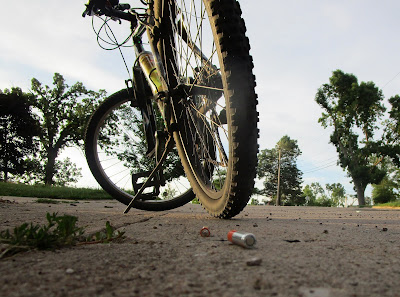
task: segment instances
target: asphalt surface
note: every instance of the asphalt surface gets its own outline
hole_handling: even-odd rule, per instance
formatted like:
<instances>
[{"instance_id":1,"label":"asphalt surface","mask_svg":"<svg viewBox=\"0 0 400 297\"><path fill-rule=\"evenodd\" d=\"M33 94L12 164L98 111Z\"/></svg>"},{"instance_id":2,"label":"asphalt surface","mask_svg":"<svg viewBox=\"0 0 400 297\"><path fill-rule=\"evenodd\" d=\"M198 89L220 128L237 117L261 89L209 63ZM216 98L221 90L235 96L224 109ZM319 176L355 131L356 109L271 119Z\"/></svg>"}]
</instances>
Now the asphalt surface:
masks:
<instances>
[{"instance_id":1,"label":"asphalt surface","mask_svg":"<svg viewBox=\"0 0 400 297\"><path fill-rule=\"evenodd\" d=\"M123 214L125 206L115 201L69 201L57 204L38 203L30 198L0 197L0 230L10 229L23 223L45 224L46 212L78 216L78 223L90 234L104 229L106 221L126 234L122 242L103 244L87 244L51 251L31 251L0 259L0 296L305 296L400 296L400 211L381 209L249 206L232 220L221 220L210 217L200 206L190 204L174 210L163 212L146 212L133 209L127 214ZM253 233L258 241L253 249L246 249L227 241L227 234L231 229ZM205 225L210 231L210 237L200 237L200 231Z\"/></svg>"}]
</instances>

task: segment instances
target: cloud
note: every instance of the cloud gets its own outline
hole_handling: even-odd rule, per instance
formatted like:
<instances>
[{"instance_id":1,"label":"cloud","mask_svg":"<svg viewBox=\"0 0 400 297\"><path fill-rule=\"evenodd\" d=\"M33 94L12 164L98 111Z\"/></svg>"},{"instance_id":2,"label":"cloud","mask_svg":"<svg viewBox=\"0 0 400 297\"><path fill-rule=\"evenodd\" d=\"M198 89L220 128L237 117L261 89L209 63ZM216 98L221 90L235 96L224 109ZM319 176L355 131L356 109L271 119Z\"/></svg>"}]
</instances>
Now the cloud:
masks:
<instances>
[{"instance_id":1,"label":"cloud","mask_svg":"<svg viewBox=\"0 0 400 297\"><path fill-rule=\"evenodd\" d=\"M46 1L40 5L46 8L46 16L36 14L31 12L39 10L37 4L29 3L25 9L21 11L18 19L29 20L29 24L17 22L14 16L4 21L9 21L13 26L13 31L4 26L0 26L0 32L3 42L0 52L1 57L6 57L9 63L23 64L27 68L38 69L49 74L50 78L55 71L63 74L67 79L81 81L89 87L94 88L115 89L124 87L124 81L128 76L118 53L114 54L99 49L96 43L96 37L91 28L91 18L82 19L80 15L84 5L68 5L61 13L59 5L55 5L54 1ZM125 26L125 36L129 31L129 26ZM6 75L3 71L1 77L4 82ZM58 12L60 16L51 16ZM71 16L77 16L71 21Z\"/></svg>"}]
</instances>

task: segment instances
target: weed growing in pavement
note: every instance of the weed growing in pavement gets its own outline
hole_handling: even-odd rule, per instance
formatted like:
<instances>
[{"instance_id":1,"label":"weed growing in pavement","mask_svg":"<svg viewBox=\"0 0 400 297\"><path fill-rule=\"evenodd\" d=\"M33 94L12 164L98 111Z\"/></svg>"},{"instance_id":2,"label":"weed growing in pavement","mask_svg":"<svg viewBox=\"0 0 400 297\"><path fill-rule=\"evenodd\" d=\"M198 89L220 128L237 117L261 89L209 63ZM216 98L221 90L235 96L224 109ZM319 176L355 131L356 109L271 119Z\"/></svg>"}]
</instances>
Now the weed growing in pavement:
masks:
<instances>
[{"instance_id":1,"label":"weed growing in pavement","mask_svg":"<svg viewBox=\"0 0 400 297\"><path fill-rule=\"evenodd\" d=\"M74 216L66 215L60 216L56 213L51 214L47 212L47 225L43 226L25 223L16 227L11 231L7 229L0 232L0 243L8 246L0 251L0 259L7 256L11 256L17 253L34 249L43 250L52 250L63 247L72 246L77 244L94 243L107 243L117 239L122 241L124 232L116 231L107 220L105 232L98 232L93 236L83 237L84 228L76 226L78 218Z\"/></svg>"},{"instance_id":2,"label":"weed growing in pavement","mask_svg":"<svg viewBox=\"0 0 400 297\"><path fill-rule=\"evenodd\" d=\"M25 223L19 226L15 227L13 231L7 230L9 229L0 232L0 242L10 246L1 253L0 258L20 252L32 249L46 250L58 248L64 246L69 246L74 244L83 233L83 228L76 227L77 217L68 215L58 216L56 212L52 214L48 213L46 214L47 221L47 225L43 225L43 226Z\"/></svg>"},{"instance_id":3,"label":"weed growing in pavement","mask_svg":"<svg viewBox=\"0 0 400 297\"><path fill-rule=\"evenodd\" d=\"M110 223L108 220L106 223L106 227L104 231L97 232L93 235L87 238L88 243L108 243L112 241L119 241L123 239L124 237L124 232L116 230L115 229Z\"/></svg>"}]
</instances>

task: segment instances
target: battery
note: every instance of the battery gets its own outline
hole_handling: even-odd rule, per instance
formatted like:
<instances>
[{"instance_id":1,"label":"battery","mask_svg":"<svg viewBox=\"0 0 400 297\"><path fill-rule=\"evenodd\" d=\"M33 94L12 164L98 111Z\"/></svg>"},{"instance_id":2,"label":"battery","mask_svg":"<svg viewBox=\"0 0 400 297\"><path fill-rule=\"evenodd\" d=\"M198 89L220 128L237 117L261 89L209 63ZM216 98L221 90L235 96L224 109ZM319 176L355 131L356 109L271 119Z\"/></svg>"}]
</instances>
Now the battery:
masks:
<instances>
[{"instance_id":1,"label":"battery","mask_svg":"<svg viewBox=\"0 0 400 297\"><path fill-rule=\"evenodd\" d=\"M210 231L208 227L203 227L200 231L200 235L203 237L210 237Z\"/></svg>"},{"instance_id":2,"label":"battery","mask_svg":"<svg viewBox=\"0 0 400 297\"><path fill-rule=\"evenodd\" d=\"M234 244L241 246L245 248L253 248L256 243L256 239L254 235L251 233L245 233L239 232L236 230L232 230L228 232L228 240Z\"/></svg>"}]
</instances>

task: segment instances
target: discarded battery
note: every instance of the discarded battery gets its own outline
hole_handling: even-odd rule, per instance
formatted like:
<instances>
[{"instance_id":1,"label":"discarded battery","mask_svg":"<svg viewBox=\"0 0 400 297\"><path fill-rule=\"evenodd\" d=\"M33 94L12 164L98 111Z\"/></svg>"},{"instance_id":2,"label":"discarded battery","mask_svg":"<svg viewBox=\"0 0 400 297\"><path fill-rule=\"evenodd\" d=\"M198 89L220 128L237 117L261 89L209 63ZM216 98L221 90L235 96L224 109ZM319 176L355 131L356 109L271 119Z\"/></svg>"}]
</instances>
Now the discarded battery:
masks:
<instances>
[{"instance_id":1,"label":"discarded battery","mask_svg":"<svg viewBox=\"0 0 400 297\"><path fill-rule=\"evenodd\" d=\"M208 227L203 227L200 231L200 235L203 237L209 237L210 235L210 229L209 231Z\"/></svg>"},{"instance_id":2,"label":"discarded battery","mask_svg":"<svg viewBox=\"0 0 400 297\"><path fill-rule=\"evenodd\" d=\"M241 233L235 230L231 230L228 234L228 240L233 243L237 245L241 246L245 248L253 248L256 243L256 239L254 235L250 233Z\"/></svg>"}]
</instances>

